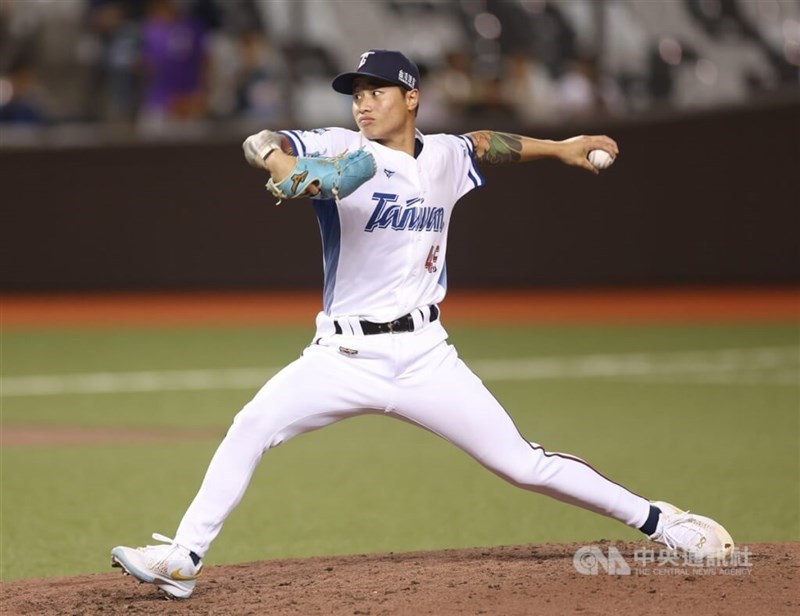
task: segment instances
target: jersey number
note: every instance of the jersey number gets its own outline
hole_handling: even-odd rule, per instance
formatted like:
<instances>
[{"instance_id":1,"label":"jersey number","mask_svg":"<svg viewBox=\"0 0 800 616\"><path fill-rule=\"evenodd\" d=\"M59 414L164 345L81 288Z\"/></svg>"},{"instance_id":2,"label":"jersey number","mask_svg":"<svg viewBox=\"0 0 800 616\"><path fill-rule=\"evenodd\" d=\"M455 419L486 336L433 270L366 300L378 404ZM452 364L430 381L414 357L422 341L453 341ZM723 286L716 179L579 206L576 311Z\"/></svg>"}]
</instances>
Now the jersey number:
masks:
<instances>
[{"instance_id":1,"label":"jersey number","mask_svg":"<svg viewBox=\"0 0 800 616\"><path fill-rule=\"evenodd\" d=\"M428 254L425 264L425 269L430 273L435 273L438 269L436 264L438 260L438 256L440 249L440 245L432 246Z\"/></svg>"}]
</instances>

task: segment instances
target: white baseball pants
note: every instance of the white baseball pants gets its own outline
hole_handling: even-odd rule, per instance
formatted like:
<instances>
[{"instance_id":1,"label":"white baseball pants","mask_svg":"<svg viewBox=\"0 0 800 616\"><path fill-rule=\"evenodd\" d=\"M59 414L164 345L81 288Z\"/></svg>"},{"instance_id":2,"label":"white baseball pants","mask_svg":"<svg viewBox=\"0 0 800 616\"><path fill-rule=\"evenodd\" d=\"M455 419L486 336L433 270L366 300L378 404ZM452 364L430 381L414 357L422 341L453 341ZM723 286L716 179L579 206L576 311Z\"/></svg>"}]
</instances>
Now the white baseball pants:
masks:
<instances>
[{"instance_id":1,"label":"white baseball pants","mask_svg":"<svg viewBox=\"0 0 800 616\"><path fill-rule=\"evenodd\" d=\"M228 432L213 457L199 491L180 524L174 541L202 557L243 495L263 452L294 437L356 415L380 413L419 425L459 447L491 471L515 485L614 518L636 529L646 522L649 512L649 502L600 474L580 459L568 455L549 452L522 437L506 411L458 356L456 350L446 342L447 334L439 322L420 323L416 332L359 336L357 322L343 330L357 333L336 335L329 317L319 315L317 337L299 358L273 377L236 416Z\"/></svg>"}]
</instances>

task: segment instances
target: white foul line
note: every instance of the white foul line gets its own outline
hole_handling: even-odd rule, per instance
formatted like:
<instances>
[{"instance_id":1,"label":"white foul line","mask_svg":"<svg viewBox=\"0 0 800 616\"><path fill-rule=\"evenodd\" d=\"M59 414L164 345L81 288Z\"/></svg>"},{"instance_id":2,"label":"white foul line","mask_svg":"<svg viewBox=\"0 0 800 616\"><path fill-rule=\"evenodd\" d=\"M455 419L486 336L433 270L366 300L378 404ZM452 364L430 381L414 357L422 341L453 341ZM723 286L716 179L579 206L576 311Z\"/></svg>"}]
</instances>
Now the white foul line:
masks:
<instances>
[{"instance_id":1,"label":"white foul line","mask_svg":"<svg viewBox=\"0 0 800 616\"><path fill-rule=\"evenodd\" d=\"M800 386L800 347L789 346L679 352L602 354L571 356L473 360L468 365L485 381L511 381L577 379L607 379L637 382L758 385L765 384ZM258 388L280 369L272 367L257 368L205 369L17 376L0 377L0 394L3 398L59 395L204 390L241 390Z\"/></svg>"},{"instance_id":2,"label":"white foul line","mask_svg":"<svg viewBox=\"0 0 800 616\"><path fill-rule=\"evenodd\" d=\"M475 372L485 380L583 379L588 378L606 378L632 380L656 380L675 379L679 382L713 382L720 377L730 377L734 383L742 375L756 376L759 383L770 382L784 383L787 372L791 378L788 384L800 382L800 347L763 347L720 350L649 353L598 354L569 357L539 358L476 361L471 363Z\"/></svg>"},{"instance_id":3,"label":"white foul line","mask_svg":"<svg viewBox=\"0 0 800 616\"><path fill-rule=\"evenodd\" d=\"M261 385L278 370L271 368L235 368L229 369L177 370L128 372L107 372L75 374L3 377L0 393L3 397L44 396L51 395L149 392L199 390L247 389Z\"/></svg>"}]
</instances>

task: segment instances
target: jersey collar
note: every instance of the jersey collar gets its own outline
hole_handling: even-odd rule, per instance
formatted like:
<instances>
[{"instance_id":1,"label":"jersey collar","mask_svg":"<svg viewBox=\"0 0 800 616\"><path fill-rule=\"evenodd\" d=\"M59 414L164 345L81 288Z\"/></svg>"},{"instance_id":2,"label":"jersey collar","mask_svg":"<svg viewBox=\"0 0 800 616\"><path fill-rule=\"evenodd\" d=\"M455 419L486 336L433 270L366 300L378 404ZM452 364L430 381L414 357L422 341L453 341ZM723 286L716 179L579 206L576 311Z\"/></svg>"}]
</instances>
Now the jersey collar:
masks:
<instances>
[{"instance_id":1,"label":"jersey collar","mask_svg":"<svg viewBox=\"0 0 800 616\"><path fill-rule=\"evenodd\" d=\"M422 151L424 146L424 135L417 129L415 129L415 141L414 158L418 158Z\"/></svg>"}]
</instances>

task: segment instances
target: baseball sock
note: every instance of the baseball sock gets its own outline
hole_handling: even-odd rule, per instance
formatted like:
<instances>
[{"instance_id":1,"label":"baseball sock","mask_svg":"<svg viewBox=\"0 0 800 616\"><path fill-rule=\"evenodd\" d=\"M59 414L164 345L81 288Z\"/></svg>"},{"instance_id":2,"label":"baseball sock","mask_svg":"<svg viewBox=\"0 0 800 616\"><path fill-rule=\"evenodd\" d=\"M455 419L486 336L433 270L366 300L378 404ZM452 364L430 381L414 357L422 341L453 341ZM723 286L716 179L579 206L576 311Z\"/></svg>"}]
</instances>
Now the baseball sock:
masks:
<instances>
[{"instance_id":1,"label":"baseball sock","mask_svg":"<svg viewBox=\"0 0 800 616\"><path fill-rule=\"evenodd\" d=\"M194 565L197 566L201 559L195 552L191 551L190 552L190 558L191 558Z\"/></svg>"},{"instance_id":2,"label":"baseball sock","mask_svg":"<svg viewBox=\"0 0 800 616\"><path fill-rule=\"evenodd\" d=\"M653 505L650 505L650 512L646 521L639 529L640 531L649 536L653 534L656 531L661 510Z\"/></svg>"}]
</instances>

